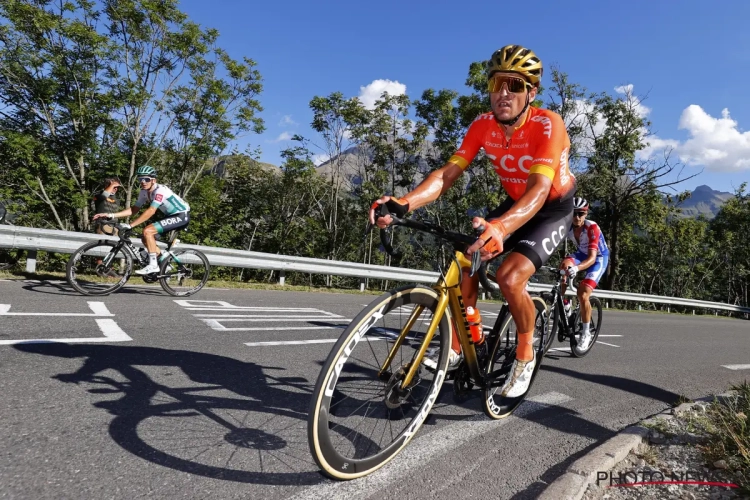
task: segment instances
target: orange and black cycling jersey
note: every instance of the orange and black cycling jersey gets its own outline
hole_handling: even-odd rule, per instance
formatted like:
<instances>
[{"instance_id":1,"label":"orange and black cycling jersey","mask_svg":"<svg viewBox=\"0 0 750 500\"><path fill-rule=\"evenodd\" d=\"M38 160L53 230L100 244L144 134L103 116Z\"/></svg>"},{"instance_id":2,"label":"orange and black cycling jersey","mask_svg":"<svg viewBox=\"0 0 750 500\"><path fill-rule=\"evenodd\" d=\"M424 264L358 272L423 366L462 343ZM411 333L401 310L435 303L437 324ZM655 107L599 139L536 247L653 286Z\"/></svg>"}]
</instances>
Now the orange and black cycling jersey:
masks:
<instances>
[{"instance_id":1,"label":"orange and black cycling jersey","mask_svg":"<svg viewBox=\"0 0 750 500\"><path fill-rule=\"evenodd\" d=\"M482 147L492 163L501 180L502 186L513 200L518 200L526 190L528 176L533 173L541 174L551 179L552 184L547 201L559 199L568 194L575 184L575 179L568 166L568 156L570 148L570 141L563 119L556 113L548 110L530 107L530 111L523 124L515 129L510 141L506 141L505 131L497 122L492 112L481 114L470 126L458 151L448 160L465 170Z\"/></svg>"}]
</instances>

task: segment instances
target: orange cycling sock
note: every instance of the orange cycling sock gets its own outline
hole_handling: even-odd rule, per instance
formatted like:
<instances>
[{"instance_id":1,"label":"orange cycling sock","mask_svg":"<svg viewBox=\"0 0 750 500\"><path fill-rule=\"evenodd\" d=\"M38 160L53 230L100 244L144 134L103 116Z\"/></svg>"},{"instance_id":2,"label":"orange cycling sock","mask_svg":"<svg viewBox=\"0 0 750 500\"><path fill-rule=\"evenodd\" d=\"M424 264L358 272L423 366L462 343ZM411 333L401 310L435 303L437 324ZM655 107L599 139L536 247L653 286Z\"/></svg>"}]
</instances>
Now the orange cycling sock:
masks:
<instances>
[{"instance_id":1,"label":"orange cycling sock","mask_svg":"<svg viewBox=\"0 0 750 500\"><path fill-rule=\"evenodd\" d=\"M517 333L518 341L518 345L517 349L516 358L521 361L529 361L533 359L533 331L529 333Z\"/></svg>"}]
</instances>

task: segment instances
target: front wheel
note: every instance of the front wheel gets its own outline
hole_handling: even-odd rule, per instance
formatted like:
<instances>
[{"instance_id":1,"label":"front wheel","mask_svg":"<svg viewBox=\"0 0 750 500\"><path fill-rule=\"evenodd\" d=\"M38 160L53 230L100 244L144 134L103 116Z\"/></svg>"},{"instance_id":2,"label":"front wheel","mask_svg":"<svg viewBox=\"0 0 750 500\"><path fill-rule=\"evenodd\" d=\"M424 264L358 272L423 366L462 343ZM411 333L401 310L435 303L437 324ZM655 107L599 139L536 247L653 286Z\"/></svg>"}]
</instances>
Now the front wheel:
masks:
<instances>
[{"instance_id":1,"label":"front wheel","mask_svg":"<svg viewBox=\"0 0 750 500\"><path fill-rule=\"evenodd\" d=\"M483 397L483 406L486 415L493 419L499 419L507 417L520 405L528 393L528 389L523 395L513 398L501 396L500 389L509 375L516 356L517 342L517 328L511 315L508 311L502 321L501 326L497 337L492 346L485 370L486 380ZM548 308L544 300L538 297L533 297L536 311L534 330L533 346L536 358L536 364L533 371L529 390L533 384L544 356L546 340L544 333L547 323Z\"/></svg>"},{"instance_id":2,"label":"front wheel","mask_svg":"<svg viewBox=\"0 0 750 500\"><path fill-rule=\"evenodd\" d=\"M318 376L311 400L308 416L308 443L313 458L324 474L334 479L349 480L370 474L390 461L415 435L425 420L437 398L446 375L451 339L448 315L443 313L425 355L420 361L417 354L426 339L425 335L437 309L438 295L435 290L421 286L408 285L385 293L365 307L346 328L328 356ZM404 387L405 375L418 362L414 378Z\"/></svg>"},{"instance_id":3,"label":"front wheel","mask_svg":"<svg viewBox=\"0 0 750 500\"><path fill-rule=\"evenodd\" d=\"M590 297L589 301L591 305L591 313L590 330L592 338L588 346L585 350L580 349L579 344L581 336L582 323L579 309L575 317L575 334L570 337L570 344L572 356L580 358L584 356L590 352L598 338L600 332L603 313L600 299L596 297Z\"/></svg>"},{"instance_id":4,"label":"front wheel","mask_svg":"<svg viewBox=\"0 0 750 500\"><path fill-rule=\"evenodd\" d=\"M125 285L133 269L133 259L129 252L125 251L123 246L118 243L102 240L85 244L72 254L66 266L66 280L78 292L85 295L105 295L115 292Z\"/></svg>"},{"instance_id":5,"label":"front wheel","mask_svg":"<svg viewBox=\"0 0 750 500\"><path fill-rule=\"evenodd\" d=\"M201 252L195 249L185 249L168 253L160 265L160 284L164 290L173 296L186 297L194 294L203 288L209 279L210 265L207 257Z\"/></svg>"}]
</instances>

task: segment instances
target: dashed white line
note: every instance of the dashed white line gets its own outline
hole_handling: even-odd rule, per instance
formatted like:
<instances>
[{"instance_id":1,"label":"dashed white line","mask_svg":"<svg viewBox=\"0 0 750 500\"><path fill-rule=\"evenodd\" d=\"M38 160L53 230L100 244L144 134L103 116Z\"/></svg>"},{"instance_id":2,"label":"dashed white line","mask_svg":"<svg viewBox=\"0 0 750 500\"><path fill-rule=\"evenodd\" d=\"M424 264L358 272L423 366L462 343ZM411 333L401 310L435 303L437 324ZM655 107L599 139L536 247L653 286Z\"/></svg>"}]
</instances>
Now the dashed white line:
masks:
<instances>
[{"instance_id":1,"label":"dashed white line","mask_svg":"<svg viewBox=\"0 0 750 500\"><path fill-rule=\"evenodd\" d=\"M746 370L750 369L750 364L735 364L731 365L723 365L721 366L731 370Z\"/></svg>"}]
</instances>

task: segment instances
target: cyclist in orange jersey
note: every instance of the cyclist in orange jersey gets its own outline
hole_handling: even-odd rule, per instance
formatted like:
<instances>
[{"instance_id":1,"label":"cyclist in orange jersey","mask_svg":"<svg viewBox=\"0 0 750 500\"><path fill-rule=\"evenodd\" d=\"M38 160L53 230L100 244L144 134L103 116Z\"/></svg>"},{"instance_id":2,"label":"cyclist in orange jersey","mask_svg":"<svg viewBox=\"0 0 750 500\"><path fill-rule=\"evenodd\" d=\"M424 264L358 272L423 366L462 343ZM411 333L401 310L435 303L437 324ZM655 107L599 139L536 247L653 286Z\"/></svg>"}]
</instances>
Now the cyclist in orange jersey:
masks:
<instances>
[{"instance_id":1,"label":"cyclist in orange jersey","mask_svg":"<svg viewBox=\"0 0 750 500\"><path fill-rule=\"evenodd\" d=\"M384 196L373 202L369 214L370 222L381 228L387 227L392 221L389 215L375 219L375 211L384 203L389 211L401 217L408 212L429 204L449 189L482 148L492 162L508 198L484 217L473 217L473 228L486 227L478 241L467 250L468 256L479 250L483 262L510 251L498 269L496 278L518 329L518 347L511 373L499 393L507 397L518 397L528 390L536 360L532 345L535 319L535 307L526 289L527 281L548 259L565 237L572 222L573 204L576 182L568 166L570 142L563 119L555 112L530 106L537 94L543 71L542 62L533 51L518 45L508 45L494 52L487 64L488 88L492 111L480 115L470 126L459 148L443 167L433 172L412 191L400 198ZM461 289L467 312L477 306L478 276L470 278L465 268ZM454 336L449 366L456 367L460 361L460 345ZM473 339L475 343L483 343L483 339Z\"/></svg>"}]
</instances>

